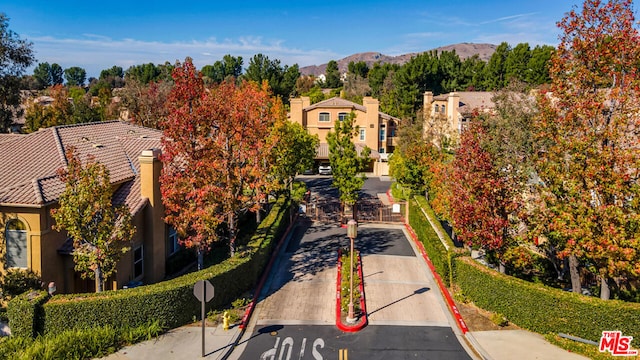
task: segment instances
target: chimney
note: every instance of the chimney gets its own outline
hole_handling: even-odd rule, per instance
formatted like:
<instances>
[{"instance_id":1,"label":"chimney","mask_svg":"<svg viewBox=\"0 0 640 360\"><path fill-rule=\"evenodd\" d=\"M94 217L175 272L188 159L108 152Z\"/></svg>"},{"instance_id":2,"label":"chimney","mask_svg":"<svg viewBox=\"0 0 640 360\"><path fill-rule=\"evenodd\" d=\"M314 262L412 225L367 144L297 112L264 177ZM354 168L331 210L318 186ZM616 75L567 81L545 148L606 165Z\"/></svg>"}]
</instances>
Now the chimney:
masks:
<instances>
[{"instance_id":1,"label":"chimney","mask_svg":"<svg viewBox=\"0 0 640 360\"><path fill-rule=\"evenodd\" d=\"M424 117L429 116L431 115L433 110L432 110L431 106L433 102L433 92L429 91L426 91L423 96L423 107Z\"/></svg>"},{"instance_id":2,"label":"chimney","mask_svg":"<svg viewBox=\"0 0 640 360\"><path fill-rule=\"evenodd\" d=\"M303 108L310 106L310 97L300 97L298 98L294 98L290 100L290 121L294 123L298 123L302 125L302 126L306 128L306 121L304 121L304 113Z\"/></svg>"},{"instance_id":3,"label":"chimney","mask_svg":"<svg viewBox=\"0 0 640 360\"><path fill-rule=\"evenodd\" d=\"M366 128L365 135L365 144L370 148L376 152L379 148L379 132L380 124L379 105L379 101L372 97L363 97L363 104L366 109L365 119L364 124L358 120L358 125L362 127ZM359 137L356 142L361 143Z\"/></svg>"},{"instance_id":4,"label":"chimney","mask_svg":"<svg viewBox=\"0 0 640 360\"><path fill-rule=\"evenodd\" d=\"M149 202L147 209L145 209L144 214L143 245L144 243L144 277L146 283L154 283L162 280L165 275L166 246L167 240L167 227L164 221L164 209L161 196L159 179L161 172L162 164L159 158L161 154L161 150L156 148L144 150L139 157L140 169L140 190L142 198L148 198Z\"/></svg>"},{"instance_id":5,"label":"chimney","mask_svg":"<svg viewBox=\"0 0 640 360\"><path fill-rule=\"evenodd\" d=\"M447 116L452 127L452 129L456 129L459 133L461 130L461 126L459 113L458 111L460 103L460 97L458 93L453 92L448 95Z\"/></svg>"}]
</instances>

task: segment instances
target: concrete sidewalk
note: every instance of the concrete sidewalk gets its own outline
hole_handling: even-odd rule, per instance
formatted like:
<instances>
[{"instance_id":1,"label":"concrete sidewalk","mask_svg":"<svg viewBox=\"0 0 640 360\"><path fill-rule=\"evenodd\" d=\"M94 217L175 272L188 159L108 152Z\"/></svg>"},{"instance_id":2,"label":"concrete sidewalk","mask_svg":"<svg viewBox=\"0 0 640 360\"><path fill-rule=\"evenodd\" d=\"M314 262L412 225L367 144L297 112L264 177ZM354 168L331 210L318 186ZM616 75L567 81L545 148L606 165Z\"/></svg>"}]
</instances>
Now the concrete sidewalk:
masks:
<instances>
[{"instance_id":1,"label":"concrete sidewalk","mask_svg":"<svg viewBox=\"0 0 640 360\"><path fill-rule=\"evenodd\" d=\"M539 334L523 330L500 330L496 331L480 331L467 333L467 338L476 342L474 348L484 359L503 360L517 359L522 360L544 360L548 359L571 360L588 360L589 358L569 352L552 344L547 341Z\"/></svg>"},{"instance_id":2,"label":"concrete sidewalk","mask_svg":"<svg viewBox=\"0 0 640 360\"><path fill-rule=\"evenodd\" d=\"M169 360L196 359L202 358L202 327L196 324L192 324L171 330L157 338L126 347L113 354L101 359L110 360L124 360L143 359L154 360L158 359ZM226 331L220 325L216 327L205 327L205 355L204 359L209 359L214 360L226 358L233 349L235 342L238 338L241 330L236 326Z\"/></svg>"}]
</instances>

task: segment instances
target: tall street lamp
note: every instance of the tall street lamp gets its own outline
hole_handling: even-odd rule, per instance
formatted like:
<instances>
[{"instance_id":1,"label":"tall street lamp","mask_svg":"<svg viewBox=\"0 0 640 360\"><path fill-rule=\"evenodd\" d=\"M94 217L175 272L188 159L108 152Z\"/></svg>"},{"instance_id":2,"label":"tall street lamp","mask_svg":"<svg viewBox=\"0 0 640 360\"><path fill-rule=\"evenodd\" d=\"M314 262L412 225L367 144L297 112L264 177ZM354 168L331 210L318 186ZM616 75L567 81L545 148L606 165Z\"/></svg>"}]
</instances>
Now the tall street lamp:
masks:
<instances>
[{"instance_id":1,"label":"tall street lamp","mask_svg":"<svg viewBox=\"0 0 640 360\"><path fill-rule=\"evenodd\" d=\"M350 301L348 307L348 314L346 320L349 323L355 323L356 320L354 315L353 294L353 268L354 246L354 240L357 235L357 223L353 218L348 221L347 226L347 235L350 239Z\"/></svg>"}]
</instances>

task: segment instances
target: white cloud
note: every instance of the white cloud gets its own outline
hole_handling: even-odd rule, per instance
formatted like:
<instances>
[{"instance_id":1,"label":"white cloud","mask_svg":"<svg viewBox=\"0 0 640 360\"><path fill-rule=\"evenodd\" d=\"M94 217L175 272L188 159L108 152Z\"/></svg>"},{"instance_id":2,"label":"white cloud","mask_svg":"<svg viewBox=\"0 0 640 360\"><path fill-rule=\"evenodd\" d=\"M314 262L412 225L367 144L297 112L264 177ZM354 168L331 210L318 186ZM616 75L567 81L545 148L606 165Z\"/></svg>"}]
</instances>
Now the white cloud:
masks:
<instances>
[{"instance_id":1,"label":"white cloud","mask_svg":"<svg viewBox=\"0 0 640 360\"><path fill-rule=\"evenodd\" d=\"M477 24L482 25L489 24L499 22L503 22L507 20L512 20L521 18L525 17L529 17L533 15L536 15L538 13L527 13L523 14L519 14L508 16L506 16L490 20L484 21Z\"/></svg>"}]
</instances>

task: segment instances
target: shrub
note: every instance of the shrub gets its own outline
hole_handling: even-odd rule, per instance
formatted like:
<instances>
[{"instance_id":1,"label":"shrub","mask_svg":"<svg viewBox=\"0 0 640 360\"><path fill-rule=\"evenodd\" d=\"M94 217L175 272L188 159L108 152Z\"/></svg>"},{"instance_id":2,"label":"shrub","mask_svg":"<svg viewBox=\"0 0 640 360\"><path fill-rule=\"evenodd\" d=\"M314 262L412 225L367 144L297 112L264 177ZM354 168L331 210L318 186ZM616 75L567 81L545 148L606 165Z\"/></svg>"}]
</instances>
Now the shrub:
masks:
<instances>
[{"instance_id":1,"label":"shrub","mask_svg":"<svg viewBox=\"0 0 640 360\"><path fill-rule=\"evenodd\" d=\"M552 264L549 259L534 252L525 246L521 245L507 249L502 258L509 275L517 277L528 281L537 282L542 282L548 285L552 285L556 283L555 271Z\"/></svg>"},{"instance_id":2,"label":"shrub","mask_svg":"<svg viewBox=\"0 0 640 360\"><path fill-rule=\"evenodd\" d=\"M26 270L22 269L9 269L0 280L0 296L7 301L16 296L31 290L41 290L44 288L42 280L38 274L29 269Z\"/></svg>"},{"instance_id":3,"label":"shrub","mask_svg":"<svg viewBox=\"0 0 640 360\"><path fill-rule=\"evenodd\" d=\"M17 327L25 335L37 333L52 334L71 329L79 329L110 325L118 328L125 327L134 327L144 324L150 319L158 320L161 325L172 328L191 322L194 317L200 315L200 305L193 293L193 285L200 280L209 280L217 291L212 301L207 304L208 310L226 305L254 286L269 258L273 244L281 235L288 223L289 200L281 197L257 229L242 256L230 258L214 266L167 281L151 285L137 287L132 289L83 294L56 295L43 305L34 306L43 310L44 317L33 317L35 323L19 314L24 309L31 313L36 313L28 307L33 305L17 302L9 305L9 316L12 328Z\"/></svg>"},{"instance_id":4,"label":"shrub","mask_svg":"<svg viewBox=\"0 0 640 360\"><path fill-rule=\"evenodd\" d=\"M468 257L455 258L456 283L467 296L478 306L484 309L502 314L515 324L526 329L543 334L550 333L565 333L598 342L603 330L613 329L622 331L626 336L640 337L640 304L623 302L618 300L603 300L563 291L504 275L478 264Z\"/></svg>"},{"instance_id":5,"label":"shrub","mask_svg":"<svg viewBox=\"0 0 640 360\"><path fill-rule=\"evenodd\" d=\"M350 252L347 250L342 252L341 261L342 265L341 270L341 308L344 313L348 312L348 306L351 300L350 295L350 286L351 272L349 271L350 259ZM354 264L353 272L354 276L353 287L353 301L354 313L357 314L360 312L360 300L361 296L360 289L361 280L358 274L358 265L359 253L354 251Z\"/></svg>"},{"instance_id":6,"label":"shrub","mask_svg":"<svg viewBox=\"0 0 640 360\"><path fill-rule=\"evenodd\" d=\"M0 359L16 359L19 353L33 344L34 340L32 337L14 336L8 337L0 337Z\"/></svg>"},{"instance_id":7,"label":"shrub","mask_svg":"<svg viewBox=\"0 0 640 360\"><path fill-rule=\"evenodd\" d=\"M426 204L419 204L415 201L420 198L416 196L410 203L409 223L424 246L426 252L438 273L447 286L449 286L452 272L451 259L451 253L445 248L437 234L422 211L421 206L429 206Z\"/></svg>"},{"instance_id":8,"label":"shrub","mask_svg":"<svg viewBox=\"0 0 640 360\"><path fill-rule=\"evenodd\" d=\"M7 310L7 315L13 336L22 337L33 337L42 331L43 316L42 305L49 298L49 294L45 291L34 291L15 296L9 303Z\"/></svg>"},{"instance_id":9,"label":"shrub","mask_svg":"<svg viewBox=\"0 0 640 360\"><path fill-rule=\"evenodd\" d=\"M398 201L399 200L406 200L403 187L398 183L397 182L393 182L390 188L391 190L391 194L394 200Z\"/></svg>"},{"instance_id":10,"label":"shrub","mask_svg":"<svg viewBox=\"0 0 640 360\"><path fill-rule=\"evenodd\" d=\"M496 325L502 327L507 326L509 322L505 316L499 313L492 313L490 317L490 320Z\"/></svg>"},{"instance_id":11,"label":"shrub","mask_svg":"<svg viewBox=\"0 0 640 360\"><path fill-rule=\"evenodd\" d=\"M103 357L116 351L123 346L131 344L158 336L165 330L157 322L153 322L133 328L117 328L108 325L96 328L67 330L60 333L46 336L40 336L35 339L13 336L4 341L0 342L0 358L5 359L29 360L50 359L87 359Z\"/></svg>"}]
</instances>

